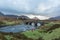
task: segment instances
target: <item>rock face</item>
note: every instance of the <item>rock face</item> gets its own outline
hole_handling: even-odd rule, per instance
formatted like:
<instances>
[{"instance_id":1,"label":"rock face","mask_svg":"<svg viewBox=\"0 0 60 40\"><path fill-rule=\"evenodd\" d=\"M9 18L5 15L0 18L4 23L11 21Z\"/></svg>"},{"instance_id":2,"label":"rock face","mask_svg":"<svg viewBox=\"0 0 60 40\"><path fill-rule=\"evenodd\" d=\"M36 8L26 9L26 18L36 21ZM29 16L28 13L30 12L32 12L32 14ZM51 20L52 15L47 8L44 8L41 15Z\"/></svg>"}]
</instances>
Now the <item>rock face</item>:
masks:
<instances>
[{"instance_id":1,"label":"rock face","mask_svg":"<svg viewBox=\"0 0 60 40\"><path fill-rule=\"evenodd\" d=\"M35 17L31 19L37 20L41 20L39 18Z\"/></svg>"},{"instance_id":2,"label":"rock face","mask_svg":"<svg viewBox=\"0 0 60 40\"><path fill-rule=\"evenodd\" d=\"M1 12L0 11L0 16L4 16L5 15Z\"/></svg>"},{"instance_id":3,"label":"rock face","mask_svg":"<svg viewBox=\"0 0 60 40\"><path fill-rule=\"evenodd\" d=\"M0 14L0 21L4 20L4 15L1 11Z\"/></svg>"},{"instance_id":4,"label":"rock face","mask_svg":"<svg viewBox=\"0 0 60 40\"><path fill-rule=\"evenodd\" d=\"M23 15L18 17L20 19L25 19L23 20L30 19L29 17L28 17Z\"/></svg>"}]
</instances>

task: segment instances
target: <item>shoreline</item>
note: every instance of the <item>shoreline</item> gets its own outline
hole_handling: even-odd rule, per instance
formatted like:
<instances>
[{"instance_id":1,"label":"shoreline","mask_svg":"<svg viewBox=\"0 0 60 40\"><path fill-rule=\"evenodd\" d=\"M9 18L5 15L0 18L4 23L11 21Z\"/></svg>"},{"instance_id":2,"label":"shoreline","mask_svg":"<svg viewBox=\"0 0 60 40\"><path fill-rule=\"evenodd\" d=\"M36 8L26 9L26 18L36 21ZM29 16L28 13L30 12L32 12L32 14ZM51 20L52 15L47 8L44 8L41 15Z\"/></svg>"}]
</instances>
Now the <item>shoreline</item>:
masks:
<instances>
[{"instance_id":1,"label":"shoreline","mask_svg":"<svg viewBox=\"0 0 60 40\"><path fill-rule=\"evenodd\" d=\"M0 28L10 26L20 25L22 24L13 24L7 25L3 24L5 25L0 25Z\"/></svg>"}]
</instances>

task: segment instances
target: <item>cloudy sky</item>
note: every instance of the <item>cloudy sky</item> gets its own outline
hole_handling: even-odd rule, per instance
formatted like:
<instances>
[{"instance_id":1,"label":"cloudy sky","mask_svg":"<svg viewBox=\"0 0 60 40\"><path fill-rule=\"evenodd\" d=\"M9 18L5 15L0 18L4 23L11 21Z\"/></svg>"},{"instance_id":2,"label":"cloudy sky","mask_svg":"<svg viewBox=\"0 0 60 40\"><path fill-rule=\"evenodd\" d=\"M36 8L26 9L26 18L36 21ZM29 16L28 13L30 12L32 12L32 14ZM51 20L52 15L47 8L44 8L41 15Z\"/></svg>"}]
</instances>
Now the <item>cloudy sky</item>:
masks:
<instances>
[{"instance_id":1,"label":"cloudy sky","mask_svg":"<svg viewBox=\"0 0 60 40\"><path fill-rule=\"evenodd\" d=\"M0 11L4 13L5 14L15 14L19 15L23 13L24 14L33 14L40 15L53 16L60 16L60 0L0 0Z\"/></svg>"}]
</instances>

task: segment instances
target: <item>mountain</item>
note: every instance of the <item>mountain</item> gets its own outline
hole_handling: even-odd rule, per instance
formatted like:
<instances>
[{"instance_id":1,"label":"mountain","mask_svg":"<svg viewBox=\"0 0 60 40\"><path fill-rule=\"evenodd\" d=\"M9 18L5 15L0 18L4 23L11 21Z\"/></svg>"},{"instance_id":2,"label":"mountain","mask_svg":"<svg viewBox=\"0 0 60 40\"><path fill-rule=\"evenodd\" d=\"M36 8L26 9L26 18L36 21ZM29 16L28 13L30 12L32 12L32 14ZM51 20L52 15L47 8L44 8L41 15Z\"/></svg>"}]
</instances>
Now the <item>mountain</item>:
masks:
<instances>
[{"instance_id":1,"label":"mountain","mask_svg":"<svg viewBox=\"0 0 60 40\"><path fill-rule=\"evenodd\" d=\"M22 15L17 18L21 19L30 19L28 16Z\"/></svg>"},{"instance_id":2,"label":"mountain","mask_svg":"<svg viewBox=\"0 0 60 40\"><path fill-rule=\"evenodd\" d=\"M53 17L48 20L60 20L60 16L55 16L57 17Z\"/></svg>"},{"instance_id":3,"label":"mountain","mask_svg":"<svg viewBox=\"0 0 60 40\"><path fill-rule=\"evenodd\" d=\"M29 15L25 15L27 16L31 19L33 19L35 17L39 19L40 20L46 20L50 18L50 17L38 15L34 15L30 14Z\"/></svg>"},{"instance_id":4,"label":"mountain","mask_svg":"<svg viewBox=\"0 0 60 40\"><path fill-rule=\"evenodd\" d=\"M13 18L17 18L19 16L15 15L5 15L5 17Z\"/></svg>"},{"instance_id":5,"label":"mountain","mask_svg":"<svg viewBox=\"0 0 60 40\"><path fill-rule=\"evenodd\" d=\"M28 14L20 15L22 16L12 15L5 15L1 12L0 11L0 16L2 16L10 18L17 18L18 17L20 19L34 19L45 20L50 19L50 17L39 15Z\"/></svg>"},{"instance_id":6,"label":"mountain","mask_svg":"<svg viewBox=\"0 0 60 40\"><path fill-rule=\"evenodd\" d=\"M36 17L35 17L31 19L38 20L40 19Z\"/></svg>"},{"instance_id":7,"label":"mountain","mask_svg":"<svg viewBox=\"0 0 60 40\"><path fill-rule=\"evenodd\" d=\"M0 11L0 16L4 16L5 15L1 12Z\"/></svg>"}]
</instances>

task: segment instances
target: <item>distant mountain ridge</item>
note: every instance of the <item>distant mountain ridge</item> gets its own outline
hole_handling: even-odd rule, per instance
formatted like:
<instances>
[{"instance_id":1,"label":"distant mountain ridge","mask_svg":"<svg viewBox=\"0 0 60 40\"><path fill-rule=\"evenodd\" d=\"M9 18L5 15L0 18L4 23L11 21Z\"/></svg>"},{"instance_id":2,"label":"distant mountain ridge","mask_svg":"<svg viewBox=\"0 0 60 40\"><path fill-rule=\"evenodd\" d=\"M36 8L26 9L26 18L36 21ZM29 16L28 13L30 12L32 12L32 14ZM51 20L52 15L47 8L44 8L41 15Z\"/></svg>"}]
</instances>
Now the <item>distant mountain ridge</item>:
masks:
<instances>
[{"instance_id":1,"label":"distant mountain ridge","mask_svg":"<svg viewBox=\"0 0 60 40\"><path fill-rule=\"evenodd\" d=\"M48 20L60 20L60 16L55 16L57 17L53 17Z\"/></svg>"},{"instance_id":2,"label":"distant mountain ridge","mask_svg":"<svg viewBox=\"0 0 60 40\"><path fill-rule=\"evenodd\" d=\"M46 20L50 18L50 17L38 15L25 15L27 16L31 19L34 19L36 16L36 19L42 20Z\"/></svg>"},{"instance_id":3,"label":"distant mountain ridge","mask_svg":"<svg viewBox=\"0 0 60 40\"><path fill-rule=\"evenodd\" d=\"M21 19L30 19L28 16L22 15L17 18Z\"/></svg>"},{"instance_id":4,"label":"distant mountain ridge","mask_svg":"<svg viewBox=\"0 0 60 40\"><path fill-rule=\"evenodd\" d=\"M31 19L27 16L23 15L20 16L16 15L4 15L1 11L0 13L0 18L2 16L3 17L10 18L14 18L25 19Z\"/></svg>"},{"instance_id":5,"label":"distant mountain ridge","mask_svg":"<svg viewBox=\"0 0 60 40\"><path fill-rule=\"evenodd\" d=\"M5 17L13 18L17 18L19 16L15 15L5 15Z\"/></svg>"},{"instance_id":6,"label":"distant mountain ridge","mask_svg":"<svg viewBox=\"0 0 60 40\"><path fill-rule=\"evenodd\" d=\"M0 16L4 16L5 15L1 12L0 11Z\"/></svg>"},{"instance_id":7,"label":"distant mountain ridge","mask_svg":"<svg viewBox=\"0 0 60 40\"><path fill-rule=\"evenodd\" d=\"M28 14L24 15L19 15L21 16L15 15L5 15L1 12L0 11L0 16L12 18L16 18L19 17L17 18L28 19L34 19L45 20L49 19L50 17L38 15L31 15L33 14L26 15Z\"/></svg>"}]
</instances>

